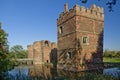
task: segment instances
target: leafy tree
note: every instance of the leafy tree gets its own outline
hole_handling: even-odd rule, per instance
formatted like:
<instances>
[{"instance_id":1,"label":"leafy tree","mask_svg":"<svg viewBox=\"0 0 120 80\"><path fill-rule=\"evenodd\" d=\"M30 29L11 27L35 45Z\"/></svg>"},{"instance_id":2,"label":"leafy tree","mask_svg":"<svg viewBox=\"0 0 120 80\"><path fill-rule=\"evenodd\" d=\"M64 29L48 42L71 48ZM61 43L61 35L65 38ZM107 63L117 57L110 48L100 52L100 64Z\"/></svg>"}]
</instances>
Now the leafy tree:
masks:
<instances>
[{"instance_id":1,"label":"leafy tree","mask_svg":"<svg viewBox=\"0 0 120 80\"><path fill-rule=\"evenodd\" d=\"M7 70L11 68L13 63L12 62L8 56L8 49L9 45L8 47L7 35L8 36L6 32L2 29L1 28L1 22L0 24L0 73Z\"/></svg>"},{"instance_id":2,"label":"leafy tree","mask_svg":"<svg viewBox=\"0 0 120 80\"><path fill-rule=\"evenodd\" d=\"M120 51L117 52L117 57L120 58Z\"/></svg>"},{"instance_id":3,"label":"leafy tree","mask_svg":"<svg viewBox=\"0 0 120 80\"><path fill-rule=\"evenodd\" d=\"M27 51L23 49L24 48L20 45L17 45L13 46L10 50L10 56L16 58L27 58Z\"/></svg>"}]
</instances>

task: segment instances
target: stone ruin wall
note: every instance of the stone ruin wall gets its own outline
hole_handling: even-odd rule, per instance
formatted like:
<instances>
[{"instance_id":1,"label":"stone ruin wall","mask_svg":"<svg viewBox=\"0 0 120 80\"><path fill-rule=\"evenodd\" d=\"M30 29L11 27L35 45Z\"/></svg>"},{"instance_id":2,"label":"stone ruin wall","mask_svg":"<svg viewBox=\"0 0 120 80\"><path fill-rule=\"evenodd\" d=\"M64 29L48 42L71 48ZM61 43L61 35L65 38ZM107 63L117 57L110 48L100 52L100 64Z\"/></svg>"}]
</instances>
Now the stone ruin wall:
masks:
<instances>
[{"instance_id":1,"label":"stone ruin wall","mask_svg":"<svg viewBox=\"0 0 120 80\"><path fill-rule=\"evenodd\" d=\"M39 64L50 63L52 61L56 61L57 59L56 60L57 56L56 57L57 53L57 50L56 52L57 48L57 44L53 42L51 42L47 40L43 40L41 41L37 41L32 44L34 45L29 45L27 46L28 52L28 58L33 59L33 64ZM52 55L54 56L49 56Z\"/></svg>"}]
</instances>

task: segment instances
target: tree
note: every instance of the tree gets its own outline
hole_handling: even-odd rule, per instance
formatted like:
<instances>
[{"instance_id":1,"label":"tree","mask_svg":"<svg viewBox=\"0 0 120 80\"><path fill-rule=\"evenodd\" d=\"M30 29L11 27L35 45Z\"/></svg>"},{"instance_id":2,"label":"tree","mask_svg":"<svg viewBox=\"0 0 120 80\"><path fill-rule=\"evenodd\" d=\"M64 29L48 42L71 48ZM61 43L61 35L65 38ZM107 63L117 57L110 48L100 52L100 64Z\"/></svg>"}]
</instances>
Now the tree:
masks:
<instances>
[{"instance_id":1,"label":"tree","mask_svg":"<svg viewBox=\"0 0 120 80\"><path fill-rule=\"evenodd\" d=\"M23 49L24 48L20 45L16 45L12 47L11 46L10 52L11 56L15 58L27 58L27 51Z\"/></svg>"},{"instance_id":2,"label":"tree","mask_svg":"<svg viewBox=\"0 0 120 80\"><path fill-rule=\"evenodd\" d=\"M110 0L105 2L108 7L110 12L113 11L113 6L116 5L117 1L118 0ZM86 3L91 0L79 0L83 3ZM102 0L97 0L100 1ZM105 1L106 0L104 0L104 1Z\"/></svg>"},{"instance_id":3,"label":"tree","mask_svg":"<svg viewBox=\"0 0 120 80\"><path fill-rule=\"evenodd\" d=\"M9 48L7 38L8 34L2 29L1 28L1 22L0 24L0 73L9 69L12 67L12 63L8 56L8 46Z\"/></svg>"},{"instance_id":4,"label":"tree","mask_svg":"<svg viewBox=\"0 0 120 80\"><path fill-rule=\"evenodd\" d=\"M115 51L105 50L104 53L103 57L104 55L104 57L115 58L120 58L120 51Z\"/></svg>"}]
</instances>

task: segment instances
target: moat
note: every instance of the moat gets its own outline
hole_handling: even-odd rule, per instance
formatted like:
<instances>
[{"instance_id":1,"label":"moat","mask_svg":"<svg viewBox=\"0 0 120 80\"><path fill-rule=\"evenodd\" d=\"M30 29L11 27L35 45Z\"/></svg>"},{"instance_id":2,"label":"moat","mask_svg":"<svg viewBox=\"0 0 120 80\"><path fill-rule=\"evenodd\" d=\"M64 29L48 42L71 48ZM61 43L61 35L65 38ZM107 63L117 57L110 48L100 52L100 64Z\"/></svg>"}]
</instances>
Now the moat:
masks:
<instances>
[{"instance_id":1,"label":"moat","mask_svg":"<svg viewBox=\"0 0 120 80\"><path fill-rule=\"evenodd\" d=\"M81 72L77 73L79 72L73 72L61 70L58 69L50 66L40 65L35 65L37 66L30 65L32 66L18 66L13 69L10 71L8 71L7 76L8 74L7 80L82 80L88 76L91 75L111 75L115 77L119 77L120 74L116 74L119 73L120 73L120 68L115 67L111 68L107 68L102 70L94 71L88 71L84 72L86 71Z\"/></svg>"}]
</instances>

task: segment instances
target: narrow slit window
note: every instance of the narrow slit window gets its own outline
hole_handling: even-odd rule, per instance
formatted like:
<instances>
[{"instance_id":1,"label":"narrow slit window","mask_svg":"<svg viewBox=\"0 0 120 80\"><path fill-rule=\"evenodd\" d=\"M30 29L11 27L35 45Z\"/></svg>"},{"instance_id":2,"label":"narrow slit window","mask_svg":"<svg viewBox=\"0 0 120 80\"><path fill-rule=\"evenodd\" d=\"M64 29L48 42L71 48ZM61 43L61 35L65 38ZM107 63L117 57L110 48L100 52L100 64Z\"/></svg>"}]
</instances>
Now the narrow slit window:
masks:
<instances>
[{"instance_id":1,"label":"narrow slit window","mask_svg":"<svg viewBox=\"0 0 120 80\"><path fill-rule=\"evenodd\" d=\"M72 57L72 53L70 52L68 52L70 60Z\"/></svg>"},{"instance_id":2,"label":"narrow slit window","mask_svg":"<svg viewBox=\"0 0 120 80\"><path fill-rule=\"evenodd\" d=\"M60 30L60 34L64 33L63 32L63 27L61 25Z\"/></svg>"},{"instance_id":3,"label":"narrow slit window","mask_svg":"<svg viewBox=\"0 0 120 80\"><path fill-rule=\"evenodd\" d=\"M83 42L84 44L88 43L88 37L83 37Z\"/></svg>"}]
</instances>

